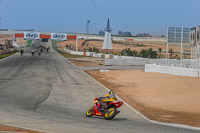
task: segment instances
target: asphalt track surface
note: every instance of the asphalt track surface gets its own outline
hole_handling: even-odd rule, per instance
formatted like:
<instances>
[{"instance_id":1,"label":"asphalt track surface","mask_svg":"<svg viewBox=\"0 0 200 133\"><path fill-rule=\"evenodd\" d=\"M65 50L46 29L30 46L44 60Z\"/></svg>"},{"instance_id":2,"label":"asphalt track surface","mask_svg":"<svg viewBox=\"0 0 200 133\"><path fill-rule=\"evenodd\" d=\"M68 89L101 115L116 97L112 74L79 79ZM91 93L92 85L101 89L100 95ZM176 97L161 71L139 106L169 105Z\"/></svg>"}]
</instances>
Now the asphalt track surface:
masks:
<instances>
[{"instance_id":1,"label":"asphalt track surface","mask_svg":"<svg viewBox=\"0 0 200 133\"><path fill-rule=\"evenodd\" d=\"M26 48L23 56L18 54L6 59L0 61L0 124L8 124L20 127L30 128L49 132L66 133L101 133L105 132L114 133L184 133L199 133L199 131L178 128L150 123L137 114L124 104L120 109L121 113L117 115L114 119L109 121L99 117L95 117L87 118L85 115L86 110L93 105L93 101L95 97L105 95L108 91L76 67L75 67L51 48L49 52L44 51L40 56L36 53L33 57L31 54L31 48ZM38 41L33 42L36 44L41 43ZM42 45L50 45L50 42Z\"/></svg>"}]
</instances>

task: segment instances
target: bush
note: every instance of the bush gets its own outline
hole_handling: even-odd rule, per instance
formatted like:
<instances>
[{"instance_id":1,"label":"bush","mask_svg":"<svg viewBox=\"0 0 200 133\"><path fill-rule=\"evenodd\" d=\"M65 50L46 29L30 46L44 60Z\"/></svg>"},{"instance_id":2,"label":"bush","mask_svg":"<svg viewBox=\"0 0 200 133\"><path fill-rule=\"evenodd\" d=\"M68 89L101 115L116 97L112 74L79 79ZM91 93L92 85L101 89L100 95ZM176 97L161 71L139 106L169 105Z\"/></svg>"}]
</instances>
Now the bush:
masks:
<instances>
[{"instance_id":1,"label":"bush","mask_svg":"<svg viewBox=\"0 0 200 133\"><path fill-rule=\"evenodd\" d=\"M152 47L151 49L150 47L148 51L148 56L150 56L150 58L157 58L158 54L157 51L153 51Z\"/></svg>"},{"instance_id":2,"label":"bush","mask_svg":"<svg viewBox=\"0 0 200 133\"><path fill-rule=\"evenodd\" d=\"M129 48L127 49L125 49L121 51L121 55L133 56L137 56L138 54L138 52L134 50L133 51Z\"/></svg>"},{"instance_id":3,"label":"bush","mask_svg":"<svg viewBox=\"0 0 200 133\"><path fill-rule=\"evenodd\" d=\"M98 53L99 51L99 49L95 47L91 48L90 46L88 49L88 52L94 52Z\"/></svg>"},{"instance_id":4,"label":"bush","mask_svg":"<svg viewBox=\"0 0 200 133\"><path fill-rule=\"evenodd\" d=\"M128 49L124 49L121 51L121 55L126 56L136 56L137 58L137 56L145 58L157 58L158 54L157 51L153 51L153 49L151 48L147 49L149 50L143 49L141 49L141 50L138 55L138 51L132 50L129 48Z\"/></svg>"},{"instance_id":5,"label":"bush","mask_svg":"<svg viewBox=\"0 0 200 133\"><path fill-rule=\"evenodd\" d=\"M140 57L147 58L157 58L158 54L157 51L153 51L153 49L151 48L147 49L149 50L142 49L139 54Z\"/></svg>"},{"instance_id":6,"label":"bush","mask_svg":"<svg viewBox=\"0 0 200 133\"><path fill-rule=\"evenodd\" d=\"M139 56L144 58L148 58L148 51L144 49L142 49L139 54Z\"/></svg>"}]
</instances>

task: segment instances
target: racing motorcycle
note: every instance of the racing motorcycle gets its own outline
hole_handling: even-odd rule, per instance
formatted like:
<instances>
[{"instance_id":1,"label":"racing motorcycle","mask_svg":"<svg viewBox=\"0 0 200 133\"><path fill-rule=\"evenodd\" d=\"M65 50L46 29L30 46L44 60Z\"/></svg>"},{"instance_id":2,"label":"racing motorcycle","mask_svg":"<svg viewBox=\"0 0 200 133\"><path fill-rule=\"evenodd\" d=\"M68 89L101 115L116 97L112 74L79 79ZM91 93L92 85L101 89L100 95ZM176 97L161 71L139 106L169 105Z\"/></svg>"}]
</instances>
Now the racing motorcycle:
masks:
<instances>
[{"instance_id":1,"label":"racing motorcycle","mask_svg":"<svg viewBox=\"0 0 200 133\"><path fill-rule=\"evenodd\" d=\"M123 102L121 101L117 101L116 99L112 101L108 102L101 103L98 99L99 98L95 98L94 103L95 104L86 111L86 116L88 117L92 117L93 115L98 116L104 117L106 120L110 120L114 118L119 112L120 114L120 111L117 111L117 108L121 107L123 104Z\"/></svg>"},{"instance_id":2,"label":"racing motorcycle","mask_svg":"<svg viewBox=\"0 0 200 133\"><path fill-rule=\"evenodd\" d=\"M38 52L39 56L41 53L40 49Z\"/></svg>"}]
</instances>

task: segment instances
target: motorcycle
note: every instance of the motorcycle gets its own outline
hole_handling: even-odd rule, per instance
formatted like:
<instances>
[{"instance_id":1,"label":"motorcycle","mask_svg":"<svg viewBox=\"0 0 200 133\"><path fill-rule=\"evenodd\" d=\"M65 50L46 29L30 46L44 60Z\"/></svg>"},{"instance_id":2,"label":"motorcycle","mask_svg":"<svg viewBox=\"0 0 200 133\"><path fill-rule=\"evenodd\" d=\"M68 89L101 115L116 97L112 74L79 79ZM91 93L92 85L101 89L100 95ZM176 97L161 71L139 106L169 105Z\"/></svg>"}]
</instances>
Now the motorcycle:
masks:
<instances>
[{"instance_id":1,"label":"motorcycle","mask_svg":"<svg viewBox=\"0 0 200 133\"><path fill-rule=\"evenodd\" d=\"M104 102L102 106L101 104L98 99L99 98L95 98L94 103L95 104L86 111L86 116L88 117L92 117L93 115L98 116L104 117L106 120L110 120L114 118L119 112L120 114L120 111L117 111L117 108L121 107L123 104L123 102L121 101L116 101Z\"/></svg>"},{"instance_id":2,"label":"motorcycle","mask_svg":"<svg viewBox=\"0 0 200 133\"><path fill-rule=\"evenodd\" d=\"M38 52L39 56L41 53L40 49Z\"/></svg>"},{"instance_id":3,"label":"motorcycle","mask_svg":"<svg viewBox=\"0 0 200 133\"><path fill-rule=\"evenodd\" d=\"M22 57L24 51L20 50L22 51L20 51Z\"/></svg>"}]
</instances>

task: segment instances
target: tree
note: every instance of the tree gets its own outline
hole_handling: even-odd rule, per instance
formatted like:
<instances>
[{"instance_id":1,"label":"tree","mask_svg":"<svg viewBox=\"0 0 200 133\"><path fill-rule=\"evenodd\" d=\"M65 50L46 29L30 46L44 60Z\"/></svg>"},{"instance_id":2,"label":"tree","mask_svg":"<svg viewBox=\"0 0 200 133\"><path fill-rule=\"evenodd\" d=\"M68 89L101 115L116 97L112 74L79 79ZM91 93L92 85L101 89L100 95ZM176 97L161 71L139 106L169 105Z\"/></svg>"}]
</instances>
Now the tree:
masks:
<instances>
[{"instance_id":1,"label":"tree","mask_svg":"<svg viewBox=\"0 0 200 133\"><path fill-rule=\"evenodd\" d=\"M134 50L133 51L133 56L136 56L134 57L138 56L138 52Z\"/></svg>"},{"instance_id":2,"label":"tree","mask_svg":"<svg viewBox=\"0 0 200 133\"><path fill-rule=\"evenodd\" d=\"M134 50L132 51L129 47L128 49L124 49L121 51L121 55L134 56L138 56L138 52Z\"/></svg>"},{"instance_id":3,"label":"tree","mask_svg":"<svg viewBox=\"0 0 200 133\"><path fill-rule=\"evenodd\" d=\"M148 58L148 54L147 50L143 49L142 48L139 54L139 56L144 58Z\"/></svg>"},{"instance_id":4,"label":"tree","mask_svg":"<svg viewBox=\"0 0 200 133\"><path fill-rule=\"evenodd\" d=\"M158 56L157 51L153 51L152 47L151 49L150 47L148 50L148 56L150 56L150 58L157 58L157 54Z\"/></svg>"},{"instance_id":5,"label":"tree","mask_svg":"<svg viewBox=\"0 0 200 133\"><path fill-rule=\"evenodd\" d=\"M170 56L172 56L174 52L173 49L171 49L169 50Z\"/></svg>"},{"instance_id":6,"label":"tree","mask_svg":"<svg viewBox=\"0 0 200 133\"><path fill-rule=\"evenodd\" d=\"M122 56L126 54L126 49L123 49L121 52L121 54Z\"/></svg>"},{"instance_id":7,"label":"tree","mask_svg":"<svg viewBox=\"0 0 200 133\"><path fill-rule=\"evenodd\" d=\"M88 52L94 52L98 53L99 51L99 49L95 47L91 48L90 46L88 49Z\"/></svg>"},{"instance_id":8,"label":"tree","mask_svg":"<svg viewBox=\"0 0 200 133\"><path fill-rule=\"evenodd\" d=\"M157 51L156 51L151 48L147 49L149 50L143 49L141 50L139 54L139 56L138 53L138 52L134 50L131 50L129 47L128 49L124 49L121 51L121 55L134 56L138 56L145 58L157 58L158 54L157 55Z\"/></svg>"},{"instance_id":9,"label":"tree","mask_svg":"<svg viewBox=\"0 0 200 133\"><path fill-rule=\"evenodd\" d=\"M88 52L93 52L93 50L90 46L88 49Z\"/></svg>"},{"instance_id":10,"label":"tree","mask_svg":"<svg viewBox=\"0 0 200 133\"><path fill-rule=\"evenodd\" d=\"M140 52L139 56L143 57L144 58L157 58L157 54L158 56L157 51L153 51L153 49L151 48L147 49L149 50L142 49Z\"/></svg>"},{"instance_id":11,"label":"tree","mask_svg":"<svg viewBox=\"0 0 200 133\"><path fill-rule=\"evenodd\" d=\"M163 48L158 48L159 54L160 55L161 55L162 49Z\"/></svg>"},{"instance_id":12,"label":"tree","mask_svg":"<svg viewBox=\"0 0 200 133\"><path fill-rule=\"evenodd\" d=\"M129 56L133 56L132 53L132 51L129 47L126 51L126 55Z\"/></svg>"},{"instance_id":13,"label":"tree","mask_svg":"<svg viewBox=\"0 0 200 133\"><path fill-rule=\"evenodd\" d=\"M93 47L93 52L94 52L98 53L99 51L99 49L95 47Z\"/></svg>"}]
</instances>

